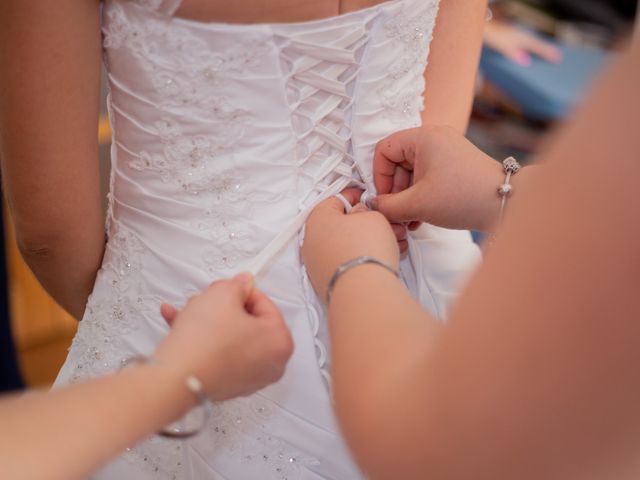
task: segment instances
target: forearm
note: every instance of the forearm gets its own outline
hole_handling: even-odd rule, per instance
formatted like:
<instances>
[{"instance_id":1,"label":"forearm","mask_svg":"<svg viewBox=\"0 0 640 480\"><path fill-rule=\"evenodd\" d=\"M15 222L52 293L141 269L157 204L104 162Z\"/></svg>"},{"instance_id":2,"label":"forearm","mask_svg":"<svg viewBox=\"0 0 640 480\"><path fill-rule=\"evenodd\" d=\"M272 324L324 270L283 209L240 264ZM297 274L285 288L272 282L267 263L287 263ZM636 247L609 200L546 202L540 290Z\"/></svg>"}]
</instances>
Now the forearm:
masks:
<instances>
[{"instance_id":1,"label":"forearm","mask_svg":"<svg viewBox=\"0 0 640 480\"><path fill-rule=\"evenodd\" d=\"M440 479L638 478L637 447L640 437L640 416L636 415L640 396L637 376L640 305L637 293L640 234L637 206L640 199L634 184L639 176L638 97L632 97L640 70L638 51L604 81L605 87L558 138L533 179L523 171L514 177L515 193L497 239L453 309L447 327L428 340L421 352L414 337L424 338L422 330L404 331L411 324L382 305L401 297L396 284L372 270L360 279L344 277L329 312L333 341L338 347L334 362L337 410L354 415L355 420L340 416L347 438L371 478ZM360 373L374 383L379 368L383 372L377 390L364 383L366 396L381 393L382 399L348 397L349 388L360 387ZM398 350L405 359L397 359L382 348L386 341L408 342L408 353ZM394 379L383 373L403 365L407 374ZM375 328L386 319L386 329L370 330L374 340L368 339L370 320ZM409 312L412 307L396 306L397 311ZM351 302L369 305L352 307Z\"/></svg>"},{"instance_id":2,"label":"forearm","mask_svg":"<svg viewBox=\"0 0 640 480\"><path fill-rule=\"evenodd\" d=\"M174 420L195 404L195 397L186 387L181 379L159 366L148 365L130 368L110 376L69 387L65 387L46 393L39 392L13 397L0 401L0 423L3 427L0 436L0 468L3 478L62 480L85 478L113 456Z\"/></svg>"},{"instance_id":3,"label":"forearm","mask_svg":"<svg viewBox=\"0 0 640 480\"><path fill-rule=\"evenodd\" d=\"M27 261L45 287L59 303L77 317L81 315L102 256L104 240L98 161L97 129L100 61L100 43L99 2L95 0L63 0L52 2L33 0L9 0L0 4L0 71L12 73L0 76L0 156L4 188L14 223L19 246Z\"/></svg>"},{"instance_id":4,"label":"forearm","mask_svg":"<svg viewBox=\"0 0 640 480\"><path fill-rule=\"evenodd\" d=\"M430 49L428 66L425 72L425 109L422 116L423 125L450 125L461 133L465 132L468 124L475 88L475 80L479 61L487 4L486 0L441 0L432 43Z\"/></svg>"},{"instance_id":5,"label":"forearm","mask_svg":"<svg viewBox=\"0 0 640 480\"><path fill-rule=\"evenodd\" d=\"M68 312L78 320L82 319L86 305L87 299L93 288L97 272L100 266L104 251L105 239L101 218L91 228L89 222L78 221L77 225L86 225L86 231L71 234L72 230L65 232L58 232L51 238L44 242L28 240L17 231L19 248L25 261L43 287L54 300Z\"/></svg>"},{"instance_id":6,"label":"forearm","mask_svg":"<svg viewBox=\"0 0 640 480\"><path fill-rule=\"evenodd\" d=\"M420 386L424 378L424 361L440 333L441 325L414 301L403 284L389 272L379 266L367 265L349 270L340 278L335 287L329 309L329 315L334 369L332 374L336 409L346 438L361 466L371 478L411 478L407 472L401 472L398 466L404 463L400 457L409 451L403 448L415 412L409 404L412 398L420 397ZM415 405L423 415L428 406L421 401L422 405Z\"/></svg>"}]
</instances>

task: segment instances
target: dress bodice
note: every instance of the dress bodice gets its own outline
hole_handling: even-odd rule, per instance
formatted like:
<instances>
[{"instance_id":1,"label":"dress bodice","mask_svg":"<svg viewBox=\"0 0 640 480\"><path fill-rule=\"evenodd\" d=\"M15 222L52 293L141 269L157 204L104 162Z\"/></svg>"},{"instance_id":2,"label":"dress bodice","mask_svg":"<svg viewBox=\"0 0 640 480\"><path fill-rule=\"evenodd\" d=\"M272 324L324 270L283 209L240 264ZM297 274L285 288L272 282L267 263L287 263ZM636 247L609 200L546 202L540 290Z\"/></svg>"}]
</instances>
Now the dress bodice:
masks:
<instances>
[{"instance_id":1,"label":"dress bodice","mask_svg":"<svg viewBox=\"0 0 640 480\"><path fill-rule=\"evenodd\" d=\"M292 24L233 24L205 23L172 17L178 0L106 1L103 14L104 50L109 79L111 116L114 134L113 168L114 178L112 194L116 216L124 223L139 224L143 216L147 236L154 239L159 250L168 250L175 239L164 236L167 221L179 227L185 237L206 238L206 248L199 252L201 267L211 273L228 273L240 268L257 273L299 229L313 204L354 182L372 191L371 159L375 143L390 132L419 125L422 106L423 76L438 0L391 0L366 9L331 18Z\"/></svg>"},{"instance_id":2,"label":"dress bodice","mask_svg":"<svg viewBox=\"0 0 640 480\"><path fill-rule=\"evenodd\" d=\"M100 480L128 479L153 480L199 479L352 480L362 478L340 436L331 405L329 365L330 349L324 308L313 291L299 255L305 217L316 203L353 183L373 191L371 164L375 142L395 131L419 125L426 62L439 0L389 0L373 7L332 18L291 24L236 25L190 21L173 16L180 0L104 0L102 21L104 54L109 86L108 104L113 133L107 246L91 297L58 382L76 381L116 370L130 355L150 355L169 329L159 313L161 301L180 306L191 295L204 289L211 281L246 269L258 275L256 284L278 305L296 346L282 380L249 397L216 404L202 435L182 444L155 438L132 448L94 477ZM477 256L468 234L425 226L409 238L409 257L403 261L413 295L439 317Z\"/></svg>"}]
</instances>

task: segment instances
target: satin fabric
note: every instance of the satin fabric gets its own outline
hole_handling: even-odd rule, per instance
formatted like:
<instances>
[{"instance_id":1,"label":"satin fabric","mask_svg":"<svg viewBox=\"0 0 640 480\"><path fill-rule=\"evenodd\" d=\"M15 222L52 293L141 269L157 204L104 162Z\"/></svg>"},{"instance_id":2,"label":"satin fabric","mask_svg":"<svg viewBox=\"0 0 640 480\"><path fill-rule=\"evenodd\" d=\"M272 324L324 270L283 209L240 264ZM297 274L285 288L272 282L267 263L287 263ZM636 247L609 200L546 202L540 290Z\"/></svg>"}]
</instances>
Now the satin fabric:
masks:
<instances>
[{"instance_id":1,"label":"satin fabric","mask_svg":"<svg viewBox=\"0 0 640 480\"><path fill-rule=\"evenodd\" d=\"M324 310L311 287L299 254L305 218L316 203L354 183L374 193L371 161L375 143L392 132L419 125L424 85L423 75L438 7L438 0L392 0L367 9L327 19L291 24L236 25L198 22L173 17L177 0L107 0L103 7L104 58L108 73L110 117L113 129L112 165L107 250L83 320L56 384L60 385L116 370L131 355L150 354L169 329L158 312L162 300L179 306L213 280L249 270L257 276L257 283L279 306L294 337L295 351L282 380L252 396L214 405L214 414L198 438L181 442L153 438L132 448L95 475L100 479L353 479L362 478L343 441L332 410L330 390L330 348ZM444 319L449 302L480 255L467 232L445 230L426 225L409 237L409 254L402 264L403 277L416 298L439 318Z\"/></svg>"}]
</instances>

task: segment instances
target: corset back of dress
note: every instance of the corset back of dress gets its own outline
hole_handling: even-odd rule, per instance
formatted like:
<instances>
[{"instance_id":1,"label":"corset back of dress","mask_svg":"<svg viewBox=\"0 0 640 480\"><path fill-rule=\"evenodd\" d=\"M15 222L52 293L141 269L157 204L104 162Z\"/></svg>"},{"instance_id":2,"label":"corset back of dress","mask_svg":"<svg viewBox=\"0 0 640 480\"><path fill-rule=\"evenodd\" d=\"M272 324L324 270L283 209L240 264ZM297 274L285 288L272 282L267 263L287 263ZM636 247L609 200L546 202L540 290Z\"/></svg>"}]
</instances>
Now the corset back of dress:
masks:
<instances>
[{"instance_id":1,"label":"corset back of dress","mask_svg":"<svg viewBox=\"0 0 640 480\"><path fill-rule=\"evenodd\" d=\"M215 406L213 417L200 439L179 446L156 438L127 453L132 466L119 462L101 478L273 478L277 479L360 478L340 438L331 407L324 315L301 264L298 247L305 218L316 203L353 183L373 190L371 161L375 143L390 133L419 125L422 106L423 76L439 0L390 0L373 7L332 18L292 24L234 25L198 22L171 17L180 0L106 0L103 6L103 44L109 84L109 108L113 134L107 250L79 332L59 378L75 380L114 370L130 354L148 354L169 330L157 311L162 300L178 306L213 280L247 270L261 274L258 285L280 306L297 347L283 380L256 395Z\"/></svg>"},{"instance_id":2,"label":"corset back of dress","mask_svg":"<svg viewBox=\"0 0 640 480\"><path fill-rule=\"evenodd\" d=\"M299 220L319 198L337 192L353 179L372 189L371 160L374 144L390 132L419 125L422 106L423 75L438 1L395 0L338 17L298 24L244 25L210 24L171 18L152 11L158 2L111 1L106 3L104 13L104 47L110 87L110 105L114 134L112 199L114 216L127 226L145 225L145 230L135 229L166 254L190 256L180 259L200 268L208 277L224 275L246 268L284 230L298 230ZM183 244L196 247L173 253L176 238L166 238L167 222L184 234Z\"/></svg>"}]
</instances>

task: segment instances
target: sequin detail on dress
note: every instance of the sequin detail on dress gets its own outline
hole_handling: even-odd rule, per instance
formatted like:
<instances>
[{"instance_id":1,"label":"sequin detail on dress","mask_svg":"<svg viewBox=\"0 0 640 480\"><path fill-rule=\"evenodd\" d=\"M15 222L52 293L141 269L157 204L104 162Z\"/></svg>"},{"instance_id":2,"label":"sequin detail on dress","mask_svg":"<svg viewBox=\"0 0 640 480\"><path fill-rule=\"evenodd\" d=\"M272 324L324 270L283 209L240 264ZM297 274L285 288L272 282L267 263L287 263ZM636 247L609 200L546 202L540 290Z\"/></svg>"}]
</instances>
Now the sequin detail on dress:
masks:
<instances>
[{"instance_id":1,"label":"sequin detail on dress","mask_svg":"<svg viewBox=\"0 0 640 480\"><path fill-rule=\"evenodd\" d=\"M404 45L403 54L394 61L388 71L388 78L378 90L382 102L391 120L397 123L406 123L407 119L416 118L423 109L424 99L422 95L424 88L423 74L431 42L439 5L439 0L426 0L420 4L418 12L407 5L403 5L401 12L386 22L384 27L389 38ZM418 123L411 126L419 126Z\"/></svg>"},{"instance_id":2,"label":"sequin detail on dress","mask_svg":"<svg viewBox=\"0 0 640 480\"><path fill-rule=\"evenodd\" d=\"M121 343L121 338L139 328L140 316L152 312L152 305L159 302L143 293L143 285L140 275L140 270L146 249L135 235L115 222L110 222L113 231L107 244L104 263L98 274L99 281L107 283L111 288L106 295L92 294L87 303L85 316L80 324L71 349L75 354L75 370L72 378L74 382L112 372L121 366L126 354L117 354L118 349L124 352L130 350Z\"/></svg>"},{"instance_id":3,"label":"sequin detail on dress","mask_svg":"<svg viewBox=\"0 0 640 480\"><path fill-rule=\"evenodd\" d=\"M389 133L418 124L426 49L432 28L427 11L435 15L434 0L392 0L344 16L294 24L231 25L174 18L169 13L179 0L103 0L104 53L110 92L110 115L114 134L108 223L110 240L86 315L58 382L89 377L118 367L122 359L134 354L150 354L168 329L157 311L161 300L181 307L186 297L205 288L214 280L246 270L256 273L257 286L278 304L297 346L283 380L249 397L215 405L211 420L202 435L182 444L155 437L134 447L95 475L99 480L260 479L271 480L362 479L340 435L327 387L330 356L325 313L306 277L299 253L302 225L315 203L354 182L369 189L373 183L370 166L374 144ZM429 244L429 252L441 253L447 241ZM435 268L448 262L437 256Z\"/></svg>"}]
</instances>

